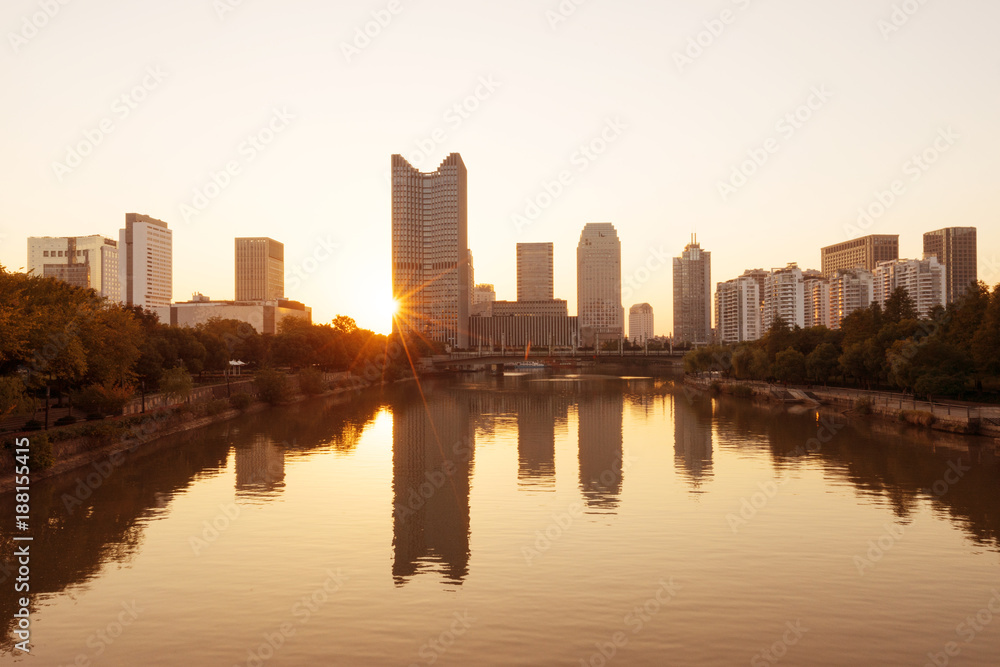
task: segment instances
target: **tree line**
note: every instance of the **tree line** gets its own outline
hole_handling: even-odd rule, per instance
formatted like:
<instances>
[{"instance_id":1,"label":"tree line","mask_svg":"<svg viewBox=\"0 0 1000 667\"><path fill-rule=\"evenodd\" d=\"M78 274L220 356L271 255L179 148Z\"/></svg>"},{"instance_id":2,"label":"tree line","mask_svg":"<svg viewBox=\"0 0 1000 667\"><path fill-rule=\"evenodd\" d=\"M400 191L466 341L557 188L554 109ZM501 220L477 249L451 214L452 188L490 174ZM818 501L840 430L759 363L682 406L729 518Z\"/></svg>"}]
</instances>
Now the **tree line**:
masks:
<instances>
[{"instance_id":1,"label":"tree line","mask_svg":"<svg viewBox=\"0 0 1000 667\"><path fill-rule=\"evenodd\" d=\"M180 375L198 376L229 370L231 360L243 361L250 370L278 367L356 372L373 379L392 380L407 372L412 362L434 350L433 346L422 341L382 335L358 327L352 318L339 315L330 323L312 324L291 317L282 321L277 334L265 336L244 322L214 318L192 328L163 325L152 312L107 301L91 289L80 288L52 278L7 271L0 265L0 417L25 408L35 398L50 395L93 402L125 403L140 391L153 392L177 383Z\"/></svg>"},{"instance_id":2,"label":"tree line","mask_svg":"<svg viewBox=\"0 0 1000 667\"><path fill-rule=\"evenodd\" d=\"M797 383L809 382L907 391L919 396L977 397L995 399L1000 392L1000 284L991 290L984 282L973 283L963 297L947 306L934 308L927 318L920 318L908 293L899 287L882 306L875 303L844 318L839 329L789 327L785 321L777 320L760 340L734 345L714 345L693 350L684 357L684 370L689 373L718 372L724 376L740 379Z\"/></svg>"}]
</instances>

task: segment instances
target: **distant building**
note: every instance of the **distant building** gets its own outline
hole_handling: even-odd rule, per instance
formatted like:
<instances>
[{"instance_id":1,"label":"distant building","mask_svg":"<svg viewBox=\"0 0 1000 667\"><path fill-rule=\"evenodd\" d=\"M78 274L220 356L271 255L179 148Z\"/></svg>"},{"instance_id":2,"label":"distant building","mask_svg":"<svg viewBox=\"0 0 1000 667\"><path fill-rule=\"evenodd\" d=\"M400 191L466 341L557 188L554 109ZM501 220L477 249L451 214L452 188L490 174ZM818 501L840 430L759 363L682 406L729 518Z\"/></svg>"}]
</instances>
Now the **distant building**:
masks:
<instances>
[{"instance_id":1,"label":"distant building","mask_svg":"<svg viewBox=\"0 0 1000 667\"><path fill-rule=\"evenodd\" d=\"M237 320L248 324L261 334L274 334L278 332L280 324L285 318L295 318L311 323L311 308L299 302L282 299L262 301L214 301L200 294L196 294L191 301L174 303L171 307L168 321L172 326L192 327L207 322L213 318Z\"/></svg>"},{"instance_id":2,"label":"distant building","mask_svg":"<svg viewBox=\"0 0 1000 667\"><path fill-rule=\"evenodd\" d=\"M235 297L237 301L259 300L263 301L284 299L284 247L282 243L266 237L244 237L235 239Z\"/></svg>"},{"instance_id":3,"label":"distant building","mask_svg":"<svg viewBox=\"0 0 1000 667\"><path fill-rule=\"evenodd\" d=\"M711 333L712 301L711 296L711 252L703 251L697 240L696 235L692 235L692 241L685 248L681 256L673 259L673 284L674 340L680 343L689 343L699 345L708 344Z\"/></svg>"},{"instance_id":4,"label":"distant building","mask_svg":"<svg viewBox=\"0 0 1000 667\"><path fill-rule=\"evenodd\" d=\"M554 346L567 347L579 345L580 333L577 317L533 315L527 316L474 317L470 319L471 346L488 348L533 346L537 347Z\"/></svg>"},{"instance_id":5,"label":"distant building","mask_svg":"<svg viewBox=\"0 0 1000 667\"><path fill-rule=\"evenodd\" d=\"M879 263L874 273L874 298L882 306L898 287L904 288L910 297L919 317L927 318L935 306L945 306L947 290L945 266L939 263L936 257L932 256L923 260L893 260Z\"/></svg>"},{"instance_id":6,"label":"distant building","mask_svg":"<svg viewBox=\"0 0 1000 667\"><path fill-rule=\"evenodd\" d=\"M803 271L794 263L790 263L786 268L772 270L765 280L765 293L762 314L762 329L766 333L778 318L782 319L789 328L804 327L805 321L804 305L805 305Z\"/></svg>"},{"instance_id":7,"label":"distant building","mask_svg":"<svg viewBox=\"0 0 1000 667\"><path fill-rule=\"evenodd\" d=\"M118 242L100 235L73 237L31 237L27 238L28 271L43 277L53 277L82 288L92 288L101 296L115 302L121 301L121 286L119 274Z\"/></svg>"},{"instance_id":8,"label":"distant building","mask_svg":"<svg viewBox=\"0 0 1000 667\"><path fill-rule=\"evenodd\" d=\"M119 233L119 271L122 301L128 306L138 306L156 313L162 322L169 321L172 296L172 232L168 227L167 223L148 216L135 213L126 213L126 225Z\"/></svg>"},{"instance_id":9,"label":"distant building","mask_svg":"<svg viewBox=\"0 0 1000 667\"><path fill-rule=\"evenodd\" d=\"M392 156L392 272L393 296L399 307L393 325L394 331L415 332L431 340L449 343L461 348L468 346L468 322L471 306L469 252L467 236L467 170L459 154L451 153L434 173L421 173L398 154Z\"/></svg>"},{"instance_id":10,"label":"distant building","mask_svg":"<svg viewBox=\"0 0 1000 667\"><path fill-rule=\"evenodd\" d=\"M624 334L624 309L621 302L621 244L614 226L610 223L587 223L582 231L577 250L577 269L578 313L582 344L588 347L609 340L620 340Z\"/></svg>"},{"instance_id":11,"label":"distant building","mask_svg":"<svg viewBox=\"0 0 1000 667\"><path fill-rule=\"evenodd\" d=\"M973 283L978 282L977 231L976 227L950 227L923 234L923 252L925 258L933 256L944 266L947 287L946 303L951 303L961 298Z\"/></svg>"},{"instance_id":12,"label":"distant building","mask_svg":"<svg viewBox=\"0 0 1000 667\"><path fill-rule=\"evenodd\" d=\"M719 341L724 344L745 342L758 340L762 336L759 284L755 277L746 274L729 281L718 283L715 296L716 328Z\"/></svg>"},{"instance_id":13,"label":"distant building","mask_svg":"<svg viewBox=\"0 0 1000 667\"><path fill-rule=\"evenodd\" d=\"M496 300L496 295L494 285L490 284L479 284L474 286L472 302L472 310L470 314L474 316L490 316L492 313L492 305Z\"/></svg>"},{"instance_id":14,"label":"distant building","mask_svg":"<svg viewBox=\"0 0 1000 667\"><path fill-rule=\"evenodd\" d=\"M631 342L638 345L644 345L654 337L654 315L652 306L647 303L633 305L629 311L629 320L628 335Z\"/></svg>"},{"instance_id":15,"label":"distant building","mask_svg":"<svg viewBox=\"0 0 1000 667\"><path fill-rule=\"evenodd\" d=\"M554 296L554 272L553 265L554 243L518 243L516 247L517 257L517 301L537 301L552 300Z\"/></svg>"},{"instance_id":16,"label":"distant building","mask_svg":"<svg viewBox=\"0 0 1000 667\"><path fill-rule=\"evenodd\" d=\"M869 271L873 271L879 262L893 260L899 258L899 235L870 235L825 247L821 249L821 270L824 276L832 277L838 269L864 268Z\"/></svg>"},{"instance_id":17,"label":"distant building","mask_svg":"<svg viewBox=\"0 0 1000 667\"><path fill-rule=\"evenodd\" d=\"M841 328L842 320L855 311L867 308L874 302L874 276L872 272L861 268L853 269L839 269L829 281L828 290L828 306L827 327L835 330Z\"/></svg>"},{"instance_id":18,"label":"distant building","mask_svg":"<svg viewBox=\"0 0 1000 667\"><path fill-rule=\"evenodd\" d=\"M568 317L567 301L552 299L539 301L497 301L492 304L492 317L529 316Z\"/></svg>"}]
</instances>

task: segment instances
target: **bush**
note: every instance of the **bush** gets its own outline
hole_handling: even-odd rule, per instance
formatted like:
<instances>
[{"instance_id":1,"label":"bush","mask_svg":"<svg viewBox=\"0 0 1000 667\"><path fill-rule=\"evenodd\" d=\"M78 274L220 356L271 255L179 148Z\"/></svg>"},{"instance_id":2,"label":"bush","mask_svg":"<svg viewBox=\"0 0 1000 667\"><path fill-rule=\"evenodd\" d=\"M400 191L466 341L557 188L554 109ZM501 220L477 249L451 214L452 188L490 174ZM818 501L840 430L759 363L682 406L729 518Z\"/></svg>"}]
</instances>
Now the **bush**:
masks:
<instances>
[{"instance_id":1,"label":"bush","mask_svg":"<svg viewBox=\"0 0 1000 667\"><path fill-rule=\"evenodd\" d=\"M52 447L47 434L40 434L30 439L31 444L30 448L29 465L33 471L38 470L46 469L52 466L54 462Z\"/></svg>"},{"instance_id":2,"label":"bush","mask_svg":"<svg viewBox=\"0 0 1000 667\"><path fill-rule=\"evenodd\" d=\"M259 395L262 400L273 405L281 403L287 399L288 391L286 378L284 374L278 371L270 369L266 369L257 373L255 380Z\"/></svg>"},{"instance_id":3,"label":"bush","mask_svg":"<svg viewBox=\"0 0 1000 667\"><path fill-rule=\"evenodd\" d=\"M104 415L99 413L91 412L86 417L86 421L95 421L104 419Z\"/></svg>"},{"instance_id":4,"label":"bush","mask_svg":"<svg viewBox=\"0 0 1000 667\"><path fill-rule=\"evenodd\" d=\"M229 400L230 405L237 410L244 411L253 403L253 399L250 394L242 393L238 393L231 396Z\"/></svg>"},{"instance_id":5,"label":"bush","mask_svg":"<svg viewBox=\"0 0 1000 667\"><path fill-rule=\"evenodd\" d=\"M186 369L182 367L165 370L160 380L160 390L169 397L177 401L185 401L189 398L193 388L193 379Z\"/></svg>"},{"instance_id":6,"label":"bush","mask_svg":"<svg viewBox=\"0 0 1000 667\"><path fill-rule=\"evenodd\" d=\"M104 386L95 384L87 387L74 396L74 404L89 413L88 420L90 414L107 415L120 415L128 402L133 398L133 388L125 386Z\"/></svg>"},{"instance_id":7,"label":"bush","mask_svg":"<svg viewBox=\"0 0 1000 667\"><path fill-rule=\"evenodd\" d=\"M205 404L204 407L205 415L212 416L219 414L228 410L230 406L228 401L224 399L215 399Z\"/></svg>"},{"instance_id":8,"label":"bush","mask_svg":"<svg viewBox=\"0 0 1000 667\"><path fill-rule=\"evenodd\" d=\"M77 418L69 414L54 421L55 426L63 426L75 424L77 420Z\"/></svg>"},{"instance_id":9,"label":"bush","mask_svg":"<svg viewBox=\"0 0 1000 667\"><path fill-rule=\"evenodd\" d=\"M43 424L40 420L32 419L26 422L23 429L25 431L38 431L43 428Z\"/></svg>"},{"instance_id":10,"label":"bush","mask_svg":"<svg viewBox=\"0 0 1000 667\"><path fill-rule=\"evenodd\" d=\"M308 368L301 371L298 376L299 380L299 387L302 393L309 395L316 395L322 393L326 388L323 379L323 374L318 369Z\"/></svg>"},{"instance_id":11,"label":"bush","mask_svg":"<svg viewBox=\"0 0 1000 667\"><path fill-rule=\"evenodd\" d=\"M932 413L927 411L913 410L904 410L900 412L900 419L905 422L929 428L935 423L936 419Z\"/></svg>"},{"instance_id":12,"label":"bush","mask_svg":"<svg viewBox=\"0 0 1000 667\"><path fill-rule=\"evenodd\" d=\"M860 414L865 415L871 414L873 410L873 405L872 400L868 397L863 397L855 400L853 406L854 410Z\"/></svg>"},{"instance_id":13,"label":"bush","mask_svg":"<svg viewBox=\"0 0 1000 667\"><path fill-rule=\"evenodd\" d=\"M736 385L732 390L732 395L736 397L743 398L751 398L754 396L754 392L752 388L746 385Z\"/></svg>"}]
</instances>

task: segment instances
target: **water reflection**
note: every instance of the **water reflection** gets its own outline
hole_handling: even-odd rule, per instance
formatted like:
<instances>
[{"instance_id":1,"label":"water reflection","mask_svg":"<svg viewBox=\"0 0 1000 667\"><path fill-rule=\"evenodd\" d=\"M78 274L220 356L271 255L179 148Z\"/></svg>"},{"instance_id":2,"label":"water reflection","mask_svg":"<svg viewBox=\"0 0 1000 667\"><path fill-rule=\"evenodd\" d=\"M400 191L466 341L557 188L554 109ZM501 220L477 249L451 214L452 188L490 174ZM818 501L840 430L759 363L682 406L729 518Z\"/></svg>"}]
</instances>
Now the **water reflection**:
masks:
<instances>
[{"instance_id":1,"label":"water reflection","mask_svg":"<svg viewBox=\"0 0 1000 667\"><path fill-rule=\"evenodd\" d=\"M470 483L474 454L474 434L468 398L458 393L431 393L422 401L408 401L395 405L393 415L393 556L392 573L395 583L400 586L420 571L439 571L447 582L460 584L468 573L469 561Z\"/></svg>"},{"instance_id":2,"label":"water reflection","mask_svg":"<svg viewBox=\"0 0 1000 667\"><path fill-rule=\"evenodd\" d=\"M596 389L584 391L579 397L577 405L579 429L578 433L580 486L584 501L589 510L609 512L617 508L622 488L623 474L623 395L619 388L600 384Z\"/></svg>"},{"instance_id":3,"label":"water reflection","mask_svg":"<svg viewBox=\"0 0 1000 667\"><path fill-rule=\"evenodd\" d=\"M692 492L702 492L701 484L712 479L712 458L713 454L712 431L712 402L710 398L680 394L674 397L673 403L675 463L679 474L690 483Z\"/></svg>"},{"instance_id":4,"label":"water reflection","mask_svg":"<svg viewBox=\"0 0 1000 667\"><path fill-rule=\"evenodd\" d=\"M705 494L737 481L724 475L734 457L766 461L780 475L808 466L822 469L822 484L852 489L857 500L830 495L831 503L884 504L903 520L929 505L983 548L1000 549L1000 472L994 447L987 440L942 434L875 419L850 421L836 413L791 412L780 406L763 406L731 398L690 397L664 383L587 379L550 381L534 378L497 380L480 378L458 382L425 383L423 396L411 385L344 399L312 401L243 417L202 430L167 438L139 451L106 474L92 466L33 486L32 594L35 605L65 590L92 585L109 565L128 566L142 547L148 522L171 517L173 500L187 489L233 469L235 501L266 503L280 497L291 503L286 488L294 465L308 466L316 452L332 452L338 459L356 456L359 441L381 410L392 413L391 449L391 489L381 476L380 508L392 510L391 537L387 517L379 539L391 556L391 576L398 587L423 573L450 586L461 585L475 567L470 531L473 511L477 513L477 532L516 531L530 534L537 526L501 525L483 518L488 511L472 504L472 480L493 472L475 468L476 439L489 440L512 465L504 471L519 492L545 490L533 500L546 501L556 487L556 465L566 472L562 487L582 497L589 512L617 513L625 502L644 502L622 493L638 476L623 473L623 451L640 446L668 454L672 432L674 470L689 490ZM11 512L0 512L0 585L9 587L14 569ZM0 614L6 621L2 651L11 652L12 595L0 596ZM805 445L822 438L821 448L809 452ZM960 483L944 485L950 474L960 474ZM387 569L384 560L376 565L384 579ZM308 500L299 500L303 514L309 512ZM577 456L559 458L566 449ZM14 505L9 494L0 503Z\"/></svg>"}]
</instances>

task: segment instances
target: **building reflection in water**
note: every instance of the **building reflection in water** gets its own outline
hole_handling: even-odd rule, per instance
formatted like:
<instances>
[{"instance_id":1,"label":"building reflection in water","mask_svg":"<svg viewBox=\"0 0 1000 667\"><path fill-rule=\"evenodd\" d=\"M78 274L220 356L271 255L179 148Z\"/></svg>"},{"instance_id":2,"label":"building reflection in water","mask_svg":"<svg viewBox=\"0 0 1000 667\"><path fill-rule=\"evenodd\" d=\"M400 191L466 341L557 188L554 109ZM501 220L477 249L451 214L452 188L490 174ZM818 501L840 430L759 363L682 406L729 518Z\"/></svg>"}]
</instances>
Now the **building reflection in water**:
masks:
<instances>
[{"instance_id":1,"label":"building reflection in water","mask_svg":"<svg viewBox=\"0 0 1000 667\"><path fill-rule=\"evenodd\" d=\"M673 408L675 464L677 472L691 484L692 492L701 493L701 482L710 480L713 476L712 467L713 448L712 435L712 399L705 397L696 397L691 400L682 392L673 396Z\"/></svg>"},{"instance_id":2,"label":"building reflection in water","mask_svg":"<svg viewBox=\"0 0 1000 667\"><path fill-rule=\"evenodd\" d=\"M250 443L235 445L235 458L237 498L272 496L283 491L285 474L284 467L285 450L283 446L275 443L269 435L258 432L253 434Z\"/></svg>"},{"instance_id":3,"label":"building reflection in water","mask_svg":"<svg viewBox=\"0 0 1000 667\"><path fill-rule=\"evenodd\" d=\"M458 392L426 395L426 401L411 401L393 407L393 579L400 586L420 572L440 572L449 583L461 584L468 573L469 563L470 483L474 454L474 429L467 395Z\"/></svg>"},{"instance_id":4,"label":"building reflection in water","mask_svg":"<svg viewBox=\"0 0 1000 667\"><path fill-rule=\"evenodd\" d=\"M527 490L555 491L555 444L557 422L565 425L568 406L566 402L551 394L539 393L523 394L517 408L518 458L518 485Z\"/></svg>"},{"instance_id":5,"label":"building reflection in water","mask_svg":"<svg viewBox=\"0 0 1000 667\"><path fill-rule=\"evenodd\" d=\"M589 511L609 512L616 510L620 499L623 477L623 394L616 387L606 392L600 390L580 394L578 400L578 437L580 486L584 501Z\"/></svg>"}]
</instances>

